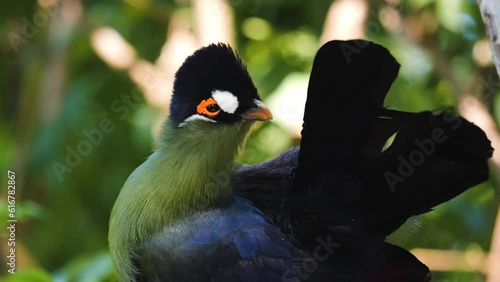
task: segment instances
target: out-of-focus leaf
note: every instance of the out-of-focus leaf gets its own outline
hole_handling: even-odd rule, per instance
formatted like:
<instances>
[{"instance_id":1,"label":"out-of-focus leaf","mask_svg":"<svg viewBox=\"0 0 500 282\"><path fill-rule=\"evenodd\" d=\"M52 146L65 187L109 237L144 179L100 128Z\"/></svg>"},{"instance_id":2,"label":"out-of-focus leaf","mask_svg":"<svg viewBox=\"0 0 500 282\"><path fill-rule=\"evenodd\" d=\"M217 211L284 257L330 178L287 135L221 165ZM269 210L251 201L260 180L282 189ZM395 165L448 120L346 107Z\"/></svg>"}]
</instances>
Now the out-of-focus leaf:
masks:
<instances>
[{"instance_id":1,"label":"out-of-focus leaf","mask_svg":"<svg viewBox=\"0 0 500 282\"><path fill-rule=\"evenodd\" d=\"M49 273L43 269L39 268L27 268L29 269L16 270L16 274L6 274L1 280L5 282L51 282L53 281L51 277L50 273Z\"/></svg>"},{"instance_id":2,"label":"out-of-focus leaf","mask_svg":"<svg viewBox=\"0 0 500 282\"><path fill-rule=\"evenodd\" d=\"M110 256L108 250L104 250L99 252L91 254L79 256L75 258L67 264L61 269L57 271L53 274L54 282L87 282L110 281L113 277L113 270Z\"/></svg>"}]
</instances>

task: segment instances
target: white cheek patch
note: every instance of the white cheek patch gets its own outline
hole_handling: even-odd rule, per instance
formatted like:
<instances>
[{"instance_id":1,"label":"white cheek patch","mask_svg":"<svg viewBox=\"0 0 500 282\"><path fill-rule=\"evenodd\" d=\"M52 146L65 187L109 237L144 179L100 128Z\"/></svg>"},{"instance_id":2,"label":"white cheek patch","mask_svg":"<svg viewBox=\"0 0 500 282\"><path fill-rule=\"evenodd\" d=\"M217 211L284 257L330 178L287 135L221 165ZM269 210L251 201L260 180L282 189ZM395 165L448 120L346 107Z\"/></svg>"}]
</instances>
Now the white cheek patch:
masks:
<instances>
[{"instance_id":1,"label":"white cheek patch","mask_svg":"<svg viewBox=\"0 0 500 282\"><path fill-rule=\"evenodd\" d=\"M197 114L193 114L195 115L190 116L183 121L183 122L178 125L178 127L182 127L186 125L189 122L193 120L202 120L210 122L217 123L217 121L211 119L204 116Z\"/></svg>"},{"instance_id":2,"label":"white cheek patch","mask_svg":"<svg viewBox=\"0 0 500 282\"><path fill-rule=\"evenodd\" d=\"M213 99L217 102L218 106L225 112L233 114L237 109L239 105L239 102L237 97L233 94L231 92L218 90L214 90L213 92L212 90L212 95Z\"/></svg>"}]
</instances>

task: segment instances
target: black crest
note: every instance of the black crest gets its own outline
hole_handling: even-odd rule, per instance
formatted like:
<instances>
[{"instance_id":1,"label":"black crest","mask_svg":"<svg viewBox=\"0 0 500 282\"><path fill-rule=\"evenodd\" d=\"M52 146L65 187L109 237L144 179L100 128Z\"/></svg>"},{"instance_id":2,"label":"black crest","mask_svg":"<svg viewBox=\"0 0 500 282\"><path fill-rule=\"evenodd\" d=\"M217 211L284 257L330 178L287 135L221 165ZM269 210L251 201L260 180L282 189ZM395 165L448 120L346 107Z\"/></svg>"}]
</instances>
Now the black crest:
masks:
<instances>
[{"instance_id":1,"label":"black crest","mask_svg":"<svg viewBox=\"0 0 500 282\"><path fill-rule=\"evenodd\" d=\"M220 43L218 44L211 44L198 50L186 59L175 75L174 89L170 109L170 119L180 123L189 117L196 113L196 107L203 100L210 98L213 90L218 90L229 91L238 97L240 105L235 114L241 113L253 105L253 99L259 99L257 91L252 81L245 65L240 58L229 45ZM223 121L234 121L240 117L236 115L224 114L218 118Z\"/></svg>"}]
</instances>

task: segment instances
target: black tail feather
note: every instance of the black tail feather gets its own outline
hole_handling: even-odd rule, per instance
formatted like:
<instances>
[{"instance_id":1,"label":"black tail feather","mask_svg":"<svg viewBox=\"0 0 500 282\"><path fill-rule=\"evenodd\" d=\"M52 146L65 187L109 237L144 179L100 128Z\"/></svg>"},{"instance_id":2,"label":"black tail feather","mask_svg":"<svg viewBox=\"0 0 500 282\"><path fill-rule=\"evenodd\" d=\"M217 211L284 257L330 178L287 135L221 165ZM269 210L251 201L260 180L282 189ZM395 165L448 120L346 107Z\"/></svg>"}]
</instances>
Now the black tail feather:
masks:
<instances>
[{"instance_id":1,"label":"black tail feather","mask_svg":"<svg viewBox=\"0 0 500 282\"><path fill-rule=\"evenodd\" d=\"M409 113L385 109L382 103L399 70L399 65L394 58L384 47L370 42L355 40L353 41L329 41L318 51L311 75L305 112L298 166L289 199L285 208L300 242L313 245L316 236L324 236L333 230L350 230L350 234L339 233L334 235L349 241L375 234L384 237L394 231L411 216L427 212L434 207L455 197L467 189L486 180L488 176L487 160L492 154L490 143L481 129L466 120L447 111L437 114L429 112ZM386 150L382 150L389 137L397 133L392 145Z\"/></svg>"}]
</instances>

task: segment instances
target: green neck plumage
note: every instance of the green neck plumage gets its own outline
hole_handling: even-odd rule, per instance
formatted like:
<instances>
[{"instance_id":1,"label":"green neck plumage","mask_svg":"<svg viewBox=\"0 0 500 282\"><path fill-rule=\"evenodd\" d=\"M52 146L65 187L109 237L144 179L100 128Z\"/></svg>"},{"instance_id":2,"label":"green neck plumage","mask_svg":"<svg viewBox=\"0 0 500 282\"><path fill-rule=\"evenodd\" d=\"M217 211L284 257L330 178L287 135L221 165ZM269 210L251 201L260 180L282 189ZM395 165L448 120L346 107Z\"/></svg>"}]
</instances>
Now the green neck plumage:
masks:
<instances>
[{"instance_id":1,"label":"green neck plumage","mask_svg":"<svg viewBox=\"0 0 500 282\"><path fill-rule=\"evenodd\" d=\"M174 200L168 203L169 213L173 220L190 215L195 212L217 207L227 201L231 196L231 168L243 145L247 134L253 122L243 122L227 125L212 123L201 120L194 120L181 127L168 120L160 135L157 145L157 153L168 157L164 160L169 164L165 167L170 171L163 172L176 184L168 197Z\"/></svg>"}]
</instances>

